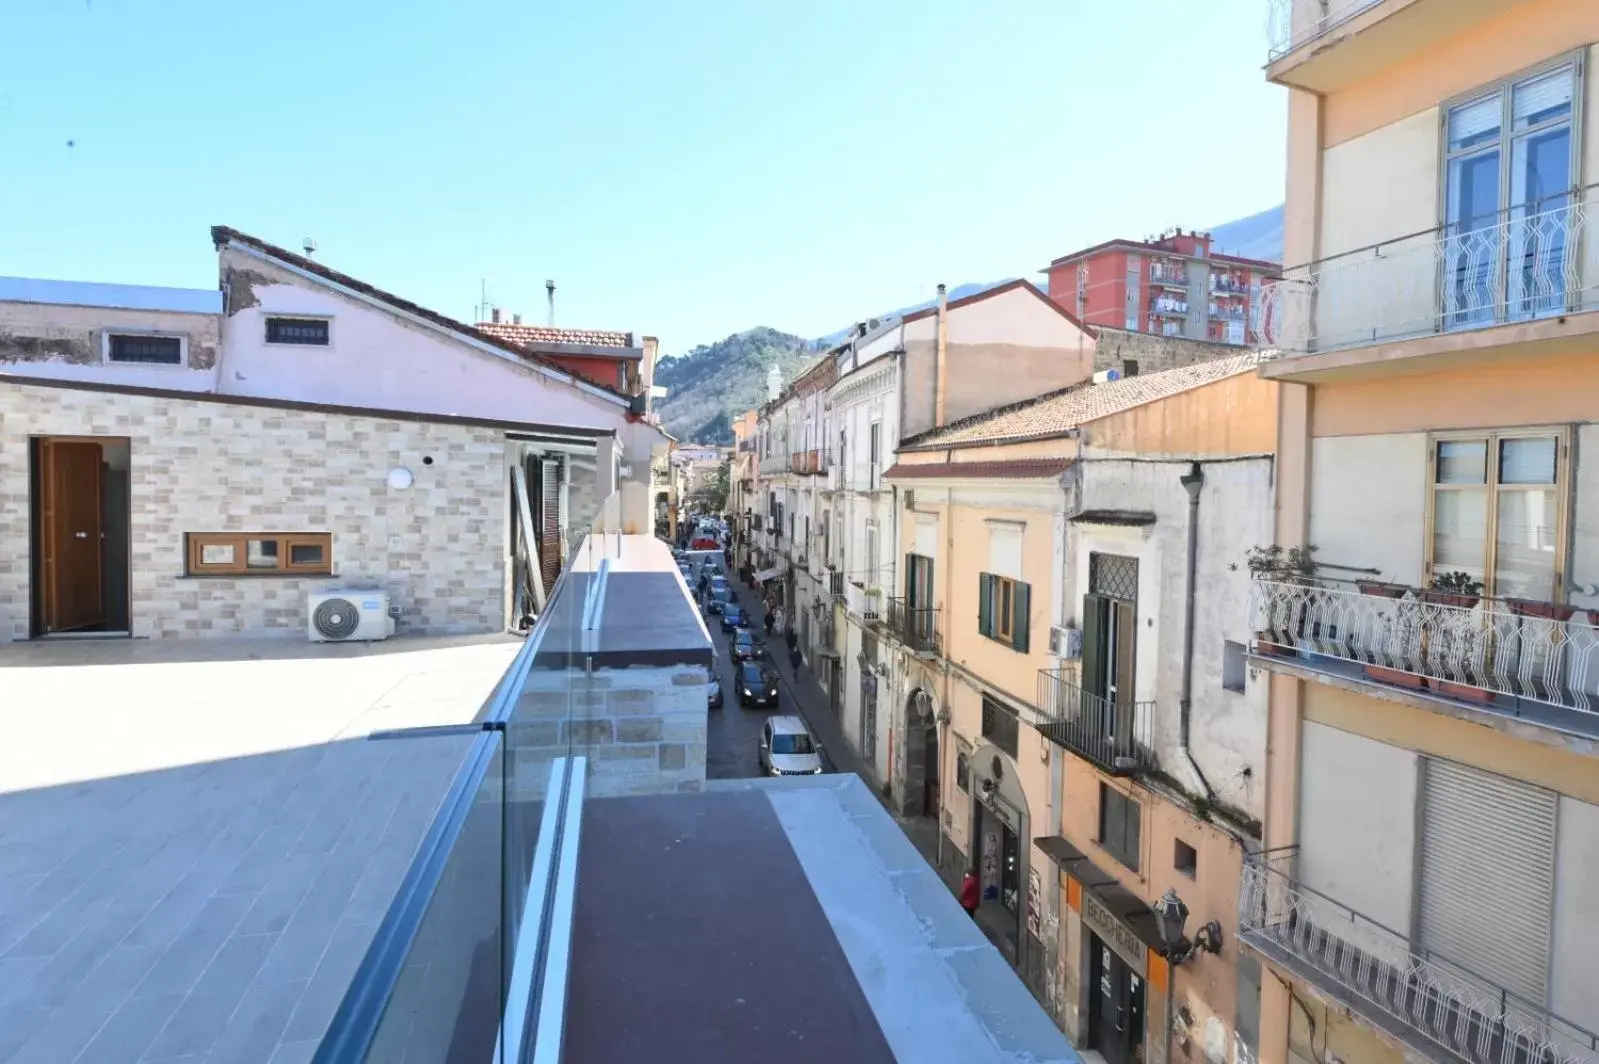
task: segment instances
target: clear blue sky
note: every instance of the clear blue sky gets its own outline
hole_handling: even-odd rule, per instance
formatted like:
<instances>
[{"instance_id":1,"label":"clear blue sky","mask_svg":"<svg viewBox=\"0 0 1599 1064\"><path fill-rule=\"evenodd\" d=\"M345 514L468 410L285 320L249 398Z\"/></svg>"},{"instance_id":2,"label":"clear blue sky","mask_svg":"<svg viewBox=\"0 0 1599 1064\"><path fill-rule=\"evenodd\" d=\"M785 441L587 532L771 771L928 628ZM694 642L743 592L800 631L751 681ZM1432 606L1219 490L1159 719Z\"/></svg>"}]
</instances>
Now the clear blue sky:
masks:
<instances>
[{"instance_id":1,"label":"clear blue sky","mask_svg":"<svg viewBox=\"0 0 1599 1064\"><path fill-rule=\"evenodd\" d=\"M312 235L328 264L453 316L470 317L485 277L492 302L543 321L544 279L558 281L558 323L656 333L669 354L760 324L814 336L930 295L934 285L1014 277L1088 243L1176 226L1211 227L1282 201L1285 98L1263 80L1265 0L992 0L452 0L273 0L0 0L0 274L202 287L216 283L207 227L223 223L293 248Z\"/></svg>"}]
</instances>

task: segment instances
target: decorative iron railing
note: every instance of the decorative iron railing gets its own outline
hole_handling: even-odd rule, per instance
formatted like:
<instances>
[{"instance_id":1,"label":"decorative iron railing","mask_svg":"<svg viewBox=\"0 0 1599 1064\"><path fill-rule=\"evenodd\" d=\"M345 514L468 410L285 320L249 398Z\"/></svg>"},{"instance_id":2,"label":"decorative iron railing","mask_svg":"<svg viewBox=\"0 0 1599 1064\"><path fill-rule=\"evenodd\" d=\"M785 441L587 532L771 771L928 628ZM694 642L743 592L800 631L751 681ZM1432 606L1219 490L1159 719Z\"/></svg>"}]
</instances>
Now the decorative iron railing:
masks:
<instances>
[{"instance_id":1,"label":"decorative iron railing","mask_svg":"<svg viewBox=\"0 0 1599 1064\"><path fill-rule=\"evenodd\" d=\"M1263 655L1296 657L1311 664L1327 659L1356 664L1370 680L1419 689L1520 714L1520 703L1532 703L1572 711L1567 720L1599 735L1599 611L1543 602L1492 599L1378 583L1288 582L1256 581L1252 589L1251 612L1254 650Z\"/></svg>"},{"instance_id":2,"label":"decorative iron railing","mask_svg":"<svg viewBox=\"0 0 1599 1064\"><path fill-rule=\"evenodd\" d=\"M1281 279L1262 286L1260 318L1264 342L1284 354L1317 352L1599 309L1599 240L1587 231L1596 186L1589 186L1287 270Z\"/></svg>"},{"instance_id":3,"label":"decorative iron railing","mask_svg":"<svg viewBox=\"0 0 1599 1064\"><path fill-rule=\"evenodd\" d=\"M1274 61L1302 46L1318 39L1375 4L1379 0L1268 0L1267 32L1268 44L1268 61Z\"/></svg>"},{"instance_id":4,"label":"decorative iron railing","mask_svg":"<svg viewBox=\"0 0 1599 1064\"><path fill-rule=\"evenodd\" d=\"M1471 1064L1592 1064L1599 1059L1599 1037L1428 951L1416 952L1407 938L1294 880L1291 873L1298 849L1291 847L1247 856L1240 885L1239 932L1241 940L1271 960L1316 981L1323 982L1356 1009L1375 1012Z\"/></svg>"},{"instance_id":5,"label":"decorative iron railing","mask_svg":"<svg viewBox=\"0 0 1599 1064\"><path fill-rule=\"evenodd\" d=\"M1108 698L1083 690L1061 670L1040 670L1037 679L1037 705L1040 714L1035 726L1045 738L1091 761L1107 772L1117 775L1127 775L1156 768L1153 738L1154 703Z\"/></svg>"},{"instance_id":6,"label":"decorative iron railing","mask_svg":"<svg viewBox=\"0 0 1599 1064\"><path fill-rule=\"evenodd\" d=\"M915 653L941 654L941 633L939 629L939 610L926 608L913 608L905 598L889 597L885 622L890 635Z\"/></svg>"}]
</instances>

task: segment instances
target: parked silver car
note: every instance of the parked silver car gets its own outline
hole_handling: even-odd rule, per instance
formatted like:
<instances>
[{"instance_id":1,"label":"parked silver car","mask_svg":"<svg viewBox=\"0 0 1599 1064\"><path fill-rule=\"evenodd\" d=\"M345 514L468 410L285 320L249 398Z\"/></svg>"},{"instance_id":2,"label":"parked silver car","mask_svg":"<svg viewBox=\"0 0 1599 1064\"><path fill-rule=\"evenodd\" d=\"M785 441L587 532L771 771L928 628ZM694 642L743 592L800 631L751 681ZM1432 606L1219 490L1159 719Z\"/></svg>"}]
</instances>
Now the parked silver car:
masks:
<instances>
[{"instance_id":1,"label":"parked silver car","mask_svg":"<svg viewBox=\"0 0 1599 1064\"><path fill-rule=\"evenodd\" d=\"M765 773L772 776L821 774L824 770L819 747L800 718L790 715L770 717L765 723L760 740L758 757L760 766Z\"/></svg>"}]
</instances>

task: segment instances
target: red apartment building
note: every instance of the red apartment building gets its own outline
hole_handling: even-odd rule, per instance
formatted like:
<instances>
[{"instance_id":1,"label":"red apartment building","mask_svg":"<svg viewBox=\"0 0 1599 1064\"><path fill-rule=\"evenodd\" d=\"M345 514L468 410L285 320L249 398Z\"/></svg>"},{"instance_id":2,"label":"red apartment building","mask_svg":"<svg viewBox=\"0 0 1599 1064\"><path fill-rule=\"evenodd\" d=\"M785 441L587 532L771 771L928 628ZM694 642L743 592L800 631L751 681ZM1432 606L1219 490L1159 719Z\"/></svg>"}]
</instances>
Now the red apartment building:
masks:
<instances>
[{"instance_id":1,"label":"red apartment building","mask_svg":"<svg viewBox=\"0 0 1599 1064\"><path fill-rule=\"evenodd\" d=\"M1259 343L1262 285L1281 276L1280 264L1211 252L1211 234L1174 230L1146 241L1114 240L1053 260L1047 269L1049 297L1085 323L1147 333L1243 345Z\"/></svg>"}]
</instances>

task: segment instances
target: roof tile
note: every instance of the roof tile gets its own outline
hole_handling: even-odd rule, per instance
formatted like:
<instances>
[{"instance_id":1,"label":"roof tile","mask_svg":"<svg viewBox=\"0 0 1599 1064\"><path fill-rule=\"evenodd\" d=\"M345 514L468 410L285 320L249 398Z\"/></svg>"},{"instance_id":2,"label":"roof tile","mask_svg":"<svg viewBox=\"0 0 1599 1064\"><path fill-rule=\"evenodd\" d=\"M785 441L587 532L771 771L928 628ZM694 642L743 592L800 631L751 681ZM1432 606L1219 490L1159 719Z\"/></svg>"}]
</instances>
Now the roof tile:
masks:
<instances>
[{"instance_id":1,"label":"roof tile","mask_svg":"<svg viewBox=\"0 0 1599 1064\"><path fill-rule=\"evenodd\" d=\"M1101 384L1084 383L982 415L978 415L906 441L901 450L957 444L1015 440L1058 435L1082 423L1095 420L1255 369L1262 359L1258 352L1244 354L1174 369L1122 378Z\"/></svg>"},{"instance_id":2,"label":"roof tile","mask_svg":"<svg viewBox=\"0 0 1599 1064\"><path fill-rule=\"evenodd\" d=\"M513 323L480 321L475 325L478 331L521 346L536 344L566 344L601 347L632 347L631 334L621 331L581 329Z\"/></svg>"}]
</instances>

